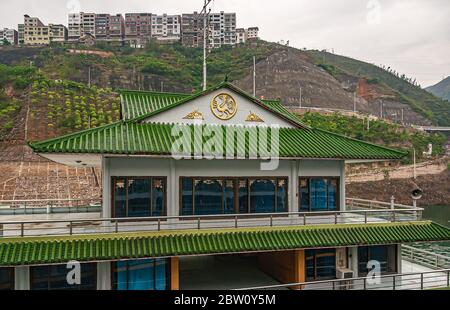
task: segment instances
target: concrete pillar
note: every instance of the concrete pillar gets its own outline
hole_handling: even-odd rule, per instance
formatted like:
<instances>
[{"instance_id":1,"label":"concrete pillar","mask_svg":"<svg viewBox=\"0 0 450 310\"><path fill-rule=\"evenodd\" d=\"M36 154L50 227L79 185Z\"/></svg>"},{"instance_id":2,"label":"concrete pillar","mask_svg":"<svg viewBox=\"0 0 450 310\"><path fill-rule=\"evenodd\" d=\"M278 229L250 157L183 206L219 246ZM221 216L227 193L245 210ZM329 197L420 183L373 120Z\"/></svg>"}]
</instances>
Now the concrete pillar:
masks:
<instances>
[{"instance_id":1,"label":"concrete pillar","mask_svg":"<svg viewBox=\"0 0 450 310\"><path fill-rule=\"evenodd\" d=\"M345 184L346 180L345 173L345 161L341 161L340 174L340 186L339 184L340 190L340 209L341 211L345 211L346 209L346 193Z\"/></svg>"},{"instance_id":2,"label":"concrete pillar","mask_svg":"<svg viewBox=\"0 0 450 310\"><path fill-rule=\"evenodd\" d=\"M15 276L14 274L15 280L15 290L30 290L30 267L28 266L21 266L19 267L15 267Z\"/></svg>"},{"instance_id":3,"label":"concrete pillar","mask_svg":"<svg viewBox=\"0 0 450 310\"><path fill-rule=\"evenodd\" d=\"M111 208L111 182L110 173L109 169L110 159L103 156L102 159L102 182L103 186L102 197L102 212L101 216L104 218L110 218L112 217Z\"/></svg>"},{"instance_id":4,"label":"concrete pillar","mask_svg":"<svg viewBox=\"0 0 450 310\"><path fill-rule=\"evenodd\" d=\"M349 247L348 250L349 255L348 262L349 269L353 270L355 278L356 277L358 277L359 270L358 269L358 247L356 246L354 247Z\"/></svg>"},{"instance_id":5,"label":"concrete pillar","mask_svg":"<svg viewBox=\"0 0 450 310\"><path fill-rule=\"evenodd\" d=\"M299 167L299 161L291 161L291 166L290 181L288 185L289 195L289 212L297 212L299 211L298 204L298 195L297 197L298 189Z\"/></svg>"},{"instance_id":6,"label":"concrete pillar","mask_svg":"<svg viewBox=\"0 0 450 310\"><path fill-rule=\"evenodd\" d=\"M167 191L168 197L167 212L167 216L179 216L179 204L177 199L178 195L177 196L178 190L176 176L176 160L174 159L170 159L170 173L168 181L168 187Z\"/></svg>"},{"instance_id":7,"label":"concrete pillar","mask_svg":"<svg viewBox=\"0 0 450 310\"><path fill-rule=\"evenodd\" d=\"M396 254L397 262L397 274L401 274L402 272L402 254L401 249L402 245L400 244L399 243L396 247L397 255Z\"/></svg>"},{"instance_id":8,"label":"concrete pillar","mask_svg":"<svg viewBox=\"0 0 450 310\"><path fill-rule=\"evenodd\" d=\"M97 264L97 290L110 290L112 289L111 276L111 262L100 262L98 263Z\"/></svg>"}]
</instances>

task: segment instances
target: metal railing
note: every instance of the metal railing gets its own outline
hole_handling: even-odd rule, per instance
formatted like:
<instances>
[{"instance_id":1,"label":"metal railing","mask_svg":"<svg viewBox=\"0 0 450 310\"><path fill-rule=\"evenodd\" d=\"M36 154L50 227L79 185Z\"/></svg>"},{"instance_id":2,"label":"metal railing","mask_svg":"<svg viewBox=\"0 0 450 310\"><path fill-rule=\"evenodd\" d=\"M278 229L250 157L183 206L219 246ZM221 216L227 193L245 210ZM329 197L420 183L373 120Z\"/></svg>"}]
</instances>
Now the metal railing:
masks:
<instances>
[{"instance_id":1,"label":"metal railing","mask_svg":"<svg viewBox=\"0 0 450 310\"><path fill-rule=\"evenodd\" d=\"M195 216L136 217L132 218L73 219L59 220L48 220L14 221L0 222L0 233L3 237L18 236L73 235L130 232L146 232L166 230L202 230L210 229L270 227L319 225L328 224L357 224L416 221L421 220L417 207L412 209L390 210L333 211L250 214L213 215Z\"/></svg>"},{"instance_id":2,"label":"metal railing","mask_svg":"<svg viewBox=\"0 0 450 310\"><path fill-rule=\"evenodd\" d=\"M407 205L400 204L396 204L394 199L390 202L382 202L378 201L361 199L353 198L346 198L346 204L347 210L375 210L398 209L396 210L405 209L410 209L415 207ZM418 211L423 211L423 209L418 208Z\"/></svg>"},{"instance_id":3,"label":"metal railing","mask_svg":"<svg viewBox=\"0 0 450 310\"><path fill-rule=\"evenodd\" d=\"M430 268L435 269L446 269L450 268L450 257L425 250L420 249L415 247L406 245L402 245L401 248L402 255L402 259Z\"/></svg>"},{"instance_id":4,"label":"metal railing","mask_svg":"<svg viewBox=\"0 0 450 310\"><path fill-rule=\"evenodd\" d=\"M420 290L437 288L450 287L450 269L444 269L435 271L410 273L387 275L383 275L371 278L367 277L360 277L345 279L326 280L322 281L306 282L254 287L240 288L235 290L277 290L284 289L307 290Z\"/></svg>"},{"instance_id":5,"label":"metal railing","mask_svg":"<svg viewBox=\"0 0 450 310\"><path fill-rule=\"evenodd\" d=\"M101 202L97 199L37 199L33 200L0 200L0 215L12 215L35 214L66 213L78 213L101 212Z\"/></svg>"}]
</instances>

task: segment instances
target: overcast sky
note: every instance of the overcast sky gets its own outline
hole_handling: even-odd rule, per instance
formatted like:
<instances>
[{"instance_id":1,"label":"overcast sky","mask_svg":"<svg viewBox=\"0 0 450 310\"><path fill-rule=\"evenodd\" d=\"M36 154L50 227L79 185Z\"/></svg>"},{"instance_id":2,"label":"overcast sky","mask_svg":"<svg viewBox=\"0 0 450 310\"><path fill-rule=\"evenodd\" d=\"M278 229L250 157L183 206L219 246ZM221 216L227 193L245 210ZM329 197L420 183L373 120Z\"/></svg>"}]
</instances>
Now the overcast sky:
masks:
<instances>
[{"instance_id":1,"label":"overcast sky","mask_svg":"<svg viewBox=\"0 0 450 310\"><path fill-rule=\"evenodd\" d=\"M335 53L352 57L372 63L390 66L400 72L418 79L422 86L429 86L450 75L450 0L266 0L214 0L213 11L237 12L237 27L259 26L261 38L270 41L290 40L290 46L333 50ZM62 23L67 25L67 13L80 11L102 13L144 12L177 14L201 10L203 0L23 0L1 0L0 27L12 27L17 28L17 24L23 21L23 13L38 17L45 23Z\"/></svg>"}]
</instances>

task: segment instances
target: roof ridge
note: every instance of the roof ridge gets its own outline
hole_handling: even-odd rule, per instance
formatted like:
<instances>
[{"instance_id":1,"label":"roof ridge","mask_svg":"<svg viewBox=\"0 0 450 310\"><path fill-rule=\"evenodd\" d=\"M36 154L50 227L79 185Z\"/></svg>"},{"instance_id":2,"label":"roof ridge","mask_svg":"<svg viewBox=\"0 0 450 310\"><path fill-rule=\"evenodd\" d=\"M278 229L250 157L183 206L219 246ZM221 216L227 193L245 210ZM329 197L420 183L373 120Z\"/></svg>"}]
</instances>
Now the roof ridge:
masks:
<instances>
[{"instance_id":1,"label":"roof ridge","mask_svg":"<svg viewBox=\"0 0 450 310\"><path fill-rule=\"evenodd\" d=\"M186 93L168 92L155 91L137 90L131 90L123 89L119 89L118 88L117 93L121 94L125 94L127 93L132 94L132 93L151 94L163 95L176 96L189 96L193 94L191 93Z\"/></svg>"}]
</instances>

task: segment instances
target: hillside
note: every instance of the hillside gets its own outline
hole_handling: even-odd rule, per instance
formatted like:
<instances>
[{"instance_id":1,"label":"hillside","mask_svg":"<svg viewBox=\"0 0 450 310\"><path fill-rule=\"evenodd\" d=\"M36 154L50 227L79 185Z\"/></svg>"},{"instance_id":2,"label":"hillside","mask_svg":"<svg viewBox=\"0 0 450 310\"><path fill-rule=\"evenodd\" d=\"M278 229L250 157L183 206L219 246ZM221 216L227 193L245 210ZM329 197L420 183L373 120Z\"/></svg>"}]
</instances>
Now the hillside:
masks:
<instances>
[{"instance_id":1,"label":"hillside","mask_svg":"<svg viewBox=\"0 0 450 310\"><path fill-rule=\"evenodd\" d=\"M450 101L450 76L435 85L426 88L427 92L428 91L438 97L445 99L445 100Z\"/></svg>"},{"instance_id":2,"label":"hillside","mask_svg":"<svg viewBox=\"0 0 450 310\"><path fill-rule=\"evenodd\" d=\"M68 46L58 46L34 48L0 48L0 55L0 87L0 141L19 144L32 140L40 140L73 131L101 125L117 120L120 116L120 105L118 97L113 91L120 88L192 93L201 90L201 76L202 50L185 48L177 44L171 45L150 44L146 49L134 49L126 47L116 47L100 44L95 47L96 54L79 47L75 52ZM383 101L383 117L394 122L400 122L400 113L404 118L404 123L425 124L435 123L448 124L450 118L448 104L402 78L375 66L348 58L323 52L301 50L262 41L258 41L236 47L213 50L208 58L208 84L212 85L221 81L228 75L232 82L247 91L252 92L252 73L253 55L257 61L257 96L281 99L287 106L298 106L301 92L303 106L349 110L353 109L354 95L356 91L356 106L358 111L379 116L381 98ZM90 77L91 87L87 86Z\"/></svg>"},{"instance_id":3,"label":"hillside","mask_svg":"<svg viewBox=\"0 0 450 310\"><path fill-rule=\"evenodd\" d=\"M407 106L415 112L437 124L445 126L450 124L450 103L434 96L419 86L412 83L403 75L389 69L391 68L384 69L374 65L346 57L325 52L313 51L306 52L312 56L316 64L326 69L329 73L342 82L348 82L349 76L356 77L363 80L358 90L359 96L364 98L370 102L382 99L385 105L385 110L396 113Z\"/></svg>"},{"instance_id":4,"label":"hillside","mask_svg":"<svg viewBox=\"0 0 450 310\"><path fill-rule=\"evenodd\" d=\"M98 199L101 179L100 171L90 169L71 168L51 163L36 155L26 146L26 142L40 140L117 121L120 117L120 101L116 90L120 88L191 93L201 89L201 73L202 55L201 50L184 48L178 45L152 45L145 49L138 50L100 45L95 47L94 52L85 50L70 51L69 47L54 46L42 48L0 48L0 199L75 198ZM433 112L424 104L424 113L416 110L409 100L404 100L405 94L367 75L356 75L337 66L317 61L312 51L304 51L260 41L232 49L226 48L212 51L208 59L208 84L212 85L222 81L228 75L230 80L248 92L252 92L252 75L253 55L257 60L257 96L281 99L287 106L298 106L301 87L303 105L335 109L353 110L353 93L357 91L357 110L378 115L378 98L385 98L385 111L394 111L396 107L404 108L404 122L428 124L434 121L425 117ZM366 130L362 118L348 118L338 113L327 116L315 113L308 113L303 116L304 121L316 127L377 143L409 150L414 146L420 156L430 141L434 146L434 156L443 155L444 136L421 133L379 120L372 120L370 132ZM90 77L91 87L87 86ZM428 94L434 100L440 100Z\"/></svg>"}]
</instances>

